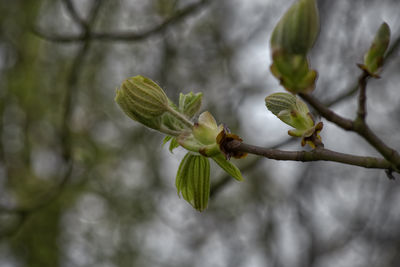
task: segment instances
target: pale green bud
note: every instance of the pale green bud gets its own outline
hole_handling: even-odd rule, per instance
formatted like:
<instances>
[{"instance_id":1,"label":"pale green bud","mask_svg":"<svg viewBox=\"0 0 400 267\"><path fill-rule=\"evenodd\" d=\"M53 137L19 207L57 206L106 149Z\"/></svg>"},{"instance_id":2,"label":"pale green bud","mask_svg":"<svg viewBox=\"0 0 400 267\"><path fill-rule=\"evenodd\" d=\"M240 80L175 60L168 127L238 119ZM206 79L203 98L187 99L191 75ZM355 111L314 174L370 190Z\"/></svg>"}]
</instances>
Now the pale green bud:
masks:
<instances>
[{"instance_id":1,"label":"pale green bud","mask_svg":"<svg viewBox=\"0 0 400 267\"><path fill-rule=\"evenodd\" d=\"M292 136L298 137L302 137L302 142L303 146L307 141L313 147L314 145L312 140L307 139L315 133L320 140L320 138L318 135L319 131L321 131L323 126L321 122L316 125L306 104L294 95L287 93L275 93L265 98L267 108L282 121L287 124L295 128L287 133Z\"/></svg>"},{"instance_id":2,"label":"pale green bud","mask_svg":"<svg viewBox=\"0 0 400 267\"><path fill-rule=\"evenodd\" d=\"M191 131L187 131L180 135L177 139L179 144L183 147L190 151L199 153L205 156L212 156L220 152L216 139L218 135L223 129L222 125L218 126L213 116L207 111L200 115L197 123L195 123Z\"/></svg>"},{"instance_id":3,"label":"pale green bud","mask_svg":"<svg viewBox=\"0 0 400 267\"><path fill-rule=\"evenodd\" d=\"M299 0L293 4L280 20L273 31L271 38L271 45L272 51L282 50L287 53L306 55L309 50L311 49L315 42L319 32L319 18L318 11L315 0Z\"/></svg>"},{"instance_id":4,"label":"pale green bud","mask_svg":"<svg viewBox=\"0 0 400 267\"><path fill-rule=\"evenodd\" d=\"M168 111L168 99L163 90L158 85L148 78L141 76L136 76L124 81L119 89L117 89L115 100L129 117L153 129L159 130L161 125L161 115L167 111Z\"/></svg>"}]
</instances>

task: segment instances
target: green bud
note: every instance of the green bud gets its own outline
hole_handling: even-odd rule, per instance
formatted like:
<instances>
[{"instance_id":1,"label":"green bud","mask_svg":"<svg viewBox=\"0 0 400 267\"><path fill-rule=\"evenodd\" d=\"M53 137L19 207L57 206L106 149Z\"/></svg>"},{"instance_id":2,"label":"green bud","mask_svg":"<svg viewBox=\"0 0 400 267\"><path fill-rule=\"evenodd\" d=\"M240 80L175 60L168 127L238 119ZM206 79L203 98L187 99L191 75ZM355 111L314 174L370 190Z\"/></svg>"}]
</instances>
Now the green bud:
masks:
<instances>
[{"instance_id":1,"label":"green bud","mask_svg":"<svg viewBox=\"0 0 400 267\"><path fill-rule=\"evenodd\" d=\"M176 178L176 186L178 195L182 195L184 199L192 205L196 210L201 211L207 208L209 198L210 190L210 167L209 160L203 156L195 155L189 152L185 156L182 160L179 167Z\"/></svg>"},{"instance_id":2,"label":"green bud","mask_svg":"<svg viewBox=\"0 0 400 267\"><path fill-rule=\"evenodd\" d=\"M293 4L280 20L273 31L271 38L271 46L273 53L277 51L283 51L292 54L299 54L306 55L309 50L311 49L315 42L319 32L319 18L318 11L315 0L300 0Z\"/></svg>"},{"instance_id":3,"label":"green bud","mask_svg":"<svg viewBox=\"0 0 400 267\"><path fill-rule=\"evenodd\" d=\"M148 78L141 76L136 76L124 81L119 89L117 89L115 100L129 117L153 129L159 130L161 126L161 115L168 110L168 98L159 86Z\"/></svg>"},{"instance_id":4,"label":"green bud","mask_svg":"<svg viewBox=\"0 0 400 267\"><path fill-rule=\"evenodd\" d=\"M384 55L389 45L390 39L390 29L387 23L383 23L378 30L369 50L367 52L364 57L364 64L359 66L366 71L372 76L377 77L380 68L382 67L384 59Z\"/></svg>"},{"instance_id":5,"label":"green bud","mask_svg":"<svg viewBox=\"0 0 400 267\"><path fill-rule=\"evenodd\" d=\"M301 100L297 97L291 94L287 93L275 93L265 98L266 105L269 110L281 120L285 123L295 128L295 129L303 131L311 128L315 125L312 117L306 104Z\"/></svg>"},{"instance_id":6,"label":"green bud","mask_svg":"<svg viewBox=\"0 0 400 267\"><path fill-rule=\"evenodd\" d=\"M216 138L219 133L222 129L222 125L219 127L216 122L213 116L207 111L202 113L199 117L198 122L194 125L193 129L193 133L194 137L202 143L205 144L212 144L216 143Z\"/></svg>"},{"instance_id":7,"label":"green bud","mask_svg":"<svg viewBox=\"0 0 400 267\"><path fill-rule=\"evenodd\" d=\"M179 110L189 118L192 118L199 110L201 106L202 102L202 98L203 94L201 93L194 94L191 92L187 94L180 94L179 103Z\"/></svg>"},{"instance_id":8,"label":"green bud","mask_svg":"<svg viewBox=\"0 0 400 267\"><path fill-rule=\"evenodd\" d=\"M284 86L287 91L294 93L298 93L302 92L305 93L313 91L315 87L315 82L317 78L317 71L309 69L309 63L306 56L297 54L289 54L282 51L276 51L273 55L273 63L270 68L273 75L280 80L281 85Z\"/></svg>"},{"instance_id":9,"label":"green bud","mask_svg":"<svg viewBox=\"0 0 400 267\"><path fill-rule=\"evenodd\" d=\"M222 125L218 126L213 116L207 111L200 115L197 123L195 123L191 131L187 131L178 136L177 140L180 145L190 151L199 153L205 156L212 156L219 152L219 148L216 139L218 135L223 129Z\"/></svg>"},{"instance_id":10,"label":"green bud","mask_svg":"<svg viewBox=\"0 0 400 267\"><path fill-rule=\"evenodd\" d=\"M318 135L319 131L321 131L323 126L321 122L316 125L306 104L294 95L287 93L275 93L265 98L267 108L282 121L287 124L291 126L295 129L289 131L288 134L295 137L302 137L302 142L303 146L307 141L313 148L313 140L308 138L312 136L315 132L317 134L317 138L321 139Z\"/></svg>"}]
</instances>

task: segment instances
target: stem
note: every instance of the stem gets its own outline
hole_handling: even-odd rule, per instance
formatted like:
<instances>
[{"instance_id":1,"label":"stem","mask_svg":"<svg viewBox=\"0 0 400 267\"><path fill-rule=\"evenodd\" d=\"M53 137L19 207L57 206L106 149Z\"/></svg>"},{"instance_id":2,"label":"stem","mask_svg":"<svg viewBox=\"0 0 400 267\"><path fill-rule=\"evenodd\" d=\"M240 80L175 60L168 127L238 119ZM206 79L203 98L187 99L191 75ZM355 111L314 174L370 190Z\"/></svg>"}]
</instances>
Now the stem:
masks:
<instances>
[{"instance_id":1,"label":"stem","mask_svg":"<svg viewBox=\"0 0 400 267\"><path fill-rule=\"evenodd\" d=\"M328 161L368 168L392 170L399 172L392 164L392 163L385 159L372 157L365 157L342 153L337 152L322 148L319 148L312 151L285 151L274 149L270 149L242 143L236 140L233 140L226 145L227 149L233 152L244 152L261 156L271 159L280 160L300 161L304 162L317 161Z\"/></svg>"},{"instance_id":2,"label":"stem","mask_svg":"<svg viewBox=\"0 0 400 267\"><path fill-rule=\"evenodd\" d=\"M178 119L184 124L190 128L192 128L194 126L193 122L190 121L186 116L172 108L173 107L167 106L168 110L174 117Z\"/></svg>"},{"instance_id":3,"label":"stem","mask_svg":"<svg viewBox=\"0 0 400 267\"><path fill-rule=\"evenodd\" d=\"M315 98L312 95L303 93L299 93L299 97L300 96L312 106L316 110L324 117L329 121L330 121L336 124L342 128L346 130L353 130L353 122L350 120L342 117L337 114L325 106Z\"/></svg>"},{"instance_id":4,"label":"stem","mask_svg":"<svg viewBox=\"0 0 400 267\"><path fill-rule=\"evenodd\" d=\"M366 108L366 101L367 99L366 94L366 90L367 80L369 76L369 74L365 71L363 69L363 72L360 77L359 80L359 96L357 116L356 120L358 120L365 123L365 118L367 113Z\"/></svg>"}]
</instances>

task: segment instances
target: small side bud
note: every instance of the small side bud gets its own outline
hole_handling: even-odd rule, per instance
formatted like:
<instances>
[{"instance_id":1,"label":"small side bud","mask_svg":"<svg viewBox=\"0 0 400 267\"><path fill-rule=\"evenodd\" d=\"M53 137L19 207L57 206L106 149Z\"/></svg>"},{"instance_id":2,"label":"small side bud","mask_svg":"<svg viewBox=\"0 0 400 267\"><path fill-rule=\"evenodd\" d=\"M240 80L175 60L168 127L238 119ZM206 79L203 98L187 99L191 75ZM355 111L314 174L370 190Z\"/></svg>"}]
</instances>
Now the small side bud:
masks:
<instances>
[{"instance_id":1,"label":"small side bud","mask_svg":"<svg viewBox=\"0 0 400 267\"><path fill-rule=\"evenodd\" d=\"M359 65L360 68L367 72L374 77L379 78L378 74L384 62L384 56L390 42L390 29L387 23L383 23L378 30L372 43L369 49L364 57L364 63Z\"/></svg>"}]
</instances>

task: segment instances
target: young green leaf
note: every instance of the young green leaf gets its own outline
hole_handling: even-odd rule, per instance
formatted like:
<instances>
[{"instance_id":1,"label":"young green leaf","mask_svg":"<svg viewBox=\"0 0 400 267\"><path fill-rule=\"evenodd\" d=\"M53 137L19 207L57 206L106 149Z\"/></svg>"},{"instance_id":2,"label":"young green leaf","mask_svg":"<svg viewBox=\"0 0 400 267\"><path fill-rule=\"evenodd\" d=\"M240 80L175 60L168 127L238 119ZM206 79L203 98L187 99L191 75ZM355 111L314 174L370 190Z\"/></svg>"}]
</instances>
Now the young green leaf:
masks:
<instances>
[{"instance_id":1,"label":"young green leaf","mask_svg":"<svg viewBox=\"0 0 400 267\"><path fill-rule=\"evenodd\" d=\"M177 141L175 137L170 136L166 136L163 141L162 147L163 146L170 141L169 150L172 154L175 148L179 147L179 143Z\"/></svg>"},{"instance_id":2,"label":"young green leaf","mask_svg":"<svg viewBox=\"0 0 400 267\"><path fill-rule=\"evenodd\" d=\"M203 93L202 95L202 93L193 94L193 92L191 92L187 94L180 94L179 105L179 110L189 118L192 118L199 110L201 106Z\"/></svg>"},{"instance_id":3,"label":"young green leaf","mask_svg":"<svg viewBox=\"0 0 400 267\"><path fill-rule=\"evenodd\" d=\"M177 172L176 181L176 186L178 195L182 195L184 199L192 205L195 209L199 211L203 211L207 207L209 198L210 190L210 165L208 159L202 156L196 155L189 152L185 156L182 160Z\"/></svg>"},{"instance_id":4,"label":"young green leaf","mask_svg":"<svg viewBox=\"0 0 400 267\"><path fill-rule=\"evenodd\" d=\"M175 137L173 138L172 139L169 146L169 150L172 154L173 152L173 150L178 147L179 147L179 143L178 143L176 138Z\"/></svg>"},{"instance_id":5,"label":"young green leaf","mask_svg":"<svg viewBox=\"0 0 400 267\"><path fill-rule=\"evenodd\" d=\"M218 155L212 157L213 160L226 172L231 176L237 180L240 181L244 180L240 171L234 164L227 160L223 154L219 153Z\"/></svg>"},{"instance_id":6,"label":"young green leaf","mask_svg":"<svg viewBox=\"0 0 400 267\"><path fill-rule=\"evenodd\" d=\"M170 141L173 137L171 136L166 136L163 140L162 146L163 146Z\"/></svg>"},{"instance_id":7,"label":"young green leaf","mask_svg":"<svg viewBox=\"0 0 400 267\"><path fill-rule=\"evenodd\" d=\"M268 109L282 121L287 124L291 126L296 129L289 130L288 133L291 136L297 137L301 137L303 147L307 142L311 147L315 148L315 142L317 137L320 142L321 140L319 134L323 126L322 122L315 124L314 120L309 110L307 105L300 99L293 94L285 93L274 93L265 98L265 102ZM312 135L315 135L315 138L313 139Z\"/></svg>"}]
</instances>

